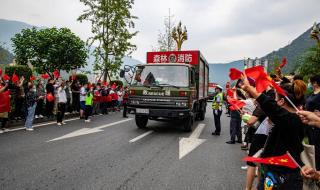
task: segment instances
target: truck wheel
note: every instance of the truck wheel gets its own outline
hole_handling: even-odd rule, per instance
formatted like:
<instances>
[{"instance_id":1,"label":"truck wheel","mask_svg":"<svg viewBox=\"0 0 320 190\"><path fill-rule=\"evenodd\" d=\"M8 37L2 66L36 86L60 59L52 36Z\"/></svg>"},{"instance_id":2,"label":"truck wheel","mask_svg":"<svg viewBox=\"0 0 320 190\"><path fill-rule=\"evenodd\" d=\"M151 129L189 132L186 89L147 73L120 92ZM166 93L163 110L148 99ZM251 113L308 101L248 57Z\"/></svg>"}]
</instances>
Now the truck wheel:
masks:
<instances>
[{"instance_id":1,"label":"truck wheel","mask_svg":"<svg viewBox=\"0 0 320 190\"><path fill-rule=\"evenodd\" d=\"M142 116L136 115L135 117L135 121L138 128L142 129L146 128L146 126L148 122L148 117L146 116Z\"/></svg>"},{"instance_id":2,"label":"truck wheel","mask_svg":"<svg viewBox=\"0 0 320 190\"><path fill-rule=\"evenodd\" d=\"M194 120L193 114L189 114L191 115L189 117L185 119L184 124L184 126L183 127L185 132L190 132L191 131L193 126Z\"/></svg>"}]
</instances>

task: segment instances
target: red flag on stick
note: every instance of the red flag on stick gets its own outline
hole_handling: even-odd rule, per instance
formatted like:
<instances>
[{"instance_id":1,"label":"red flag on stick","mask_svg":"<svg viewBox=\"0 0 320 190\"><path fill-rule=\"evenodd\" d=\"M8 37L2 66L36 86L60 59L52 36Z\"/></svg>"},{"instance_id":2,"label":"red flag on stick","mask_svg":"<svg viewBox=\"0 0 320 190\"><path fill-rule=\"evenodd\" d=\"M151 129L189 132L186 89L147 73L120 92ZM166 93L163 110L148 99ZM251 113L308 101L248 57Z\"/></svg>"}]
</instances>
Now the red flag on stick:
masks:
<instances>
[{"instance_id":1,"label":"red flag on stick","mask_svg":"<svg viewBox=\"0 0 320 190\"><path fill-rule=\"evenodd\" d=\"M46 72L45 74L41 74L41 78L44 79L48 79L49 77L49 76Z\"/></svg>"},{"instance_id":2,"label":"red flag on stick","mask_svg":"<svg viewBox=\"0 0 320 190\"><path fill-rule=\"evenodd\" d=\"M51 94L53 93L48 93L46 97L48 102L52 102L54 99L53 95Z\"/></svg>"},{"instance_id":3,"label":"red flag on stick","mask_svg":"<svg viewBox=\"0 0 320 190\"><path fill-rule=\"evenodd\" d=\"M32 75L30 77L30 82L32 82L32 81L36 80L36 77Z\"/></svg>"},{"instance_id":4,"label":"red flag on stick","mask_svg":"<svg viewBox=\"0 0 320 190\"><path fill-rule=\"evenodd\" d=\"M227 93L228 97L233 98L234 98L234 93L231 89L227 89Z\"/></svg>"},{"instance_id":5,"label":"red flag on stick","mask_svg":"<svg viewBox=\"0 0 320 190\"><path fill-rule=\"evenodd\" d=\"M0 78L2 75L2 69L0 67Z\"/></svg>"},{"instance_id":6,"label":"red flag on stick","mask_svg":"<svg viewBox=\"0 0 320 190\"><path fill-rule=\"evenodd\" d=\"M276 91L277 93L283 95L283 96L287 96L286 92L277 84L273 81L271 83L273 87Z\"/></svg>"},{"instance_id":7,"label":"red flag on stick","mask_svg":"<svg viewBox=\"0 0 320 190\"><path fill-rule=\"evenodd\" d=\"M108 86L108 82L106 81L104 81L102 85L104 86Z\"/></svg>"},{"instance_id":8,"label":"red flag on stick","mask_svg":"<svg viewBox=\"0 0 320 190\"><path fill-rule=\"evenodd\" d=\"M13 83L17 83L15 82L19 81L19 78L15 73L13 74L11 79Z\"/></svg>"},{"instance_id":9,"label":"red flag on stick","mask_svg":"<svg viewBox=\"0 0 320 190\"><path fill-rule=\"evenodd\" d=\"M1 78L5 81L11 80L10 79L10 77L6 74Z\"/></svg>"},{"instance_id":10,"label":"red flag on stick","mask_svg":"<svg viewBox=\"0 0 320 190\"><path fill-rule=\"evenodd\" d=\"M236 80L241 78L242 72L239 70L235 68L231 68L229 72L229 76L231 80Z\"/></svg>"},{"instance_id":11,"label":"red flag on stick","mask_svg":"<svg viewBox=\"0 0 320 190\"><path fill-rule=\"evenodd\" d=\"M58 69L57 71L56 69L53 73L53 74L55 78L59 78L60 76Z\"/></svg>"},{"instance_id":12,"label":"red flag on stick","mask_svg":"<svg viewBox=\"0 0 320 190\"><path fill-rule=\"evenodd\" d=\"M238 110L242 108L242 107L246 105L246 104L245 102L230 98L229 97L228 102L229 102L231 106L230 105L230 110Z\"/></svg>"},{"instance_id":13,"label":"red flag on stick","mask_svg":"<svg viewBox=\"0 0 320 190\"><path fill-rule=\"evenodd\" d=\"M285 56L282 60L281 66L280 64L276 69L278 71L282 69L280 68L282 68L286 65L287 61Z\"/></svg>"},{"instance_id":14,"label":"red flag on stick","mask_svg":"<svg viewBox=\"0 0 320 190\"><path fill-rule=\"evenodd\" d=\"M289 153L288 151L287 153L281 156L270 157L266 158L262 158L250 157L248 156L243 159L243 161L259 163L264 164L266 164L280 166L288 167L294 169L298 167L300 167L297 163L292 157Z\"/></svg>"},{"instance_id":15,"label":"red flag on stick","mask_svg":"<svg viewBox=\"0 0 320 190\"><path fill-rule=\"evenodd\" d=\"M263 75L264 71L264 67L262 66L256 66L254 67L249 68L244 70L246 71L244 71L247 76L248 77L253 78L255 80L259 78L262 73Z\"/></svg>"}]
</instances>

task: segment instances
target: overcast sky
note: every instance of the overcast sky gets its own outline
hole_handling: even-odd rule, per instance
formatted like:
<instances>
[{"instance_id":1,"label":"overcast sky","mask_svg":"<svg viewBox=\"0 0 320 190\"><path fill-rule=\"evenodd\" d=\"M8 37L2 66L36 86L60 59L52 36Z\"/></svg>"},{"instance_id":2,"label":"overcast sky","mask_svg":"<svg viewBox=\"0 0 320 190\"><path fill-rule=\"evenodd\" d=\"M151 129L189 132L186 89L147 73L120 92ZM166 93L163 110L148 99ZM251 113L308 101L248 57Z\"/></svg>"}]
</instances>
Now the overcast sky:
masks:
<instances>
[{"instance_id":1,"label":"overcast sky","mask_svg":"<svg viewBox=\"0 0 320 190\"><path fill-rule=\"evenodd\" d=\"M245 57L260 57L270 52L286 45L295 38L312 26L313 22L320 21L320 0L135 0L134 7L132 13L140 18L136 22L136 29L140 32L133 40L139 49L131 55L144 63L146 52L151 50L151 47L156 45L158 32L164 29L163 20L168 14L170 8L176 22L181 20L184 25L186 25L189 33L189 40L183 45L183 49L199 49L210 63L224 63L230 61L242 59ZM47 26L68 27L85 41L90 35L90 24L76 22L77 18L85 8L78 0L0 0L0 18L21 21L38 26Z\"/></svg>"}]
</instances>

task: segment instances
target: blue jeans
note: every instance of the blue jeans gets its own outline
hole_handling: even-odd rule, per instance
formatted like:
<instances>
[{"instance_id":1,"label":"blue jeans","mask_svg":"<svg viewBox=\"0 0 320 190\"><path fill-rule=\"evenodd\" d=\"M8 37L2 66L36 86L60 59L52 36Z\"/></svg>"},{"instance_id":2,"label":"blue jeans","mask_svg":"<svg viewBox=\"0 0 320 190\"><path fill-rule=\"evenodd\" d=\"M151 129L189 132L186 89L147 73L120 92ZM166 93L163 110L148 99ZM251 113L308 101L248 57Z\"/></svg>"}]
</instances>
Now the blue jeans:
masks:
<instances>
[{"instance_id":1,"label":"blue jeans","mask_svg":"<svg viewBox=\"0 0 320 190\"><path fill-rule=\"evenodd\" d=\"M32 106L27 108L27 116L25 124L26 129L27 128L32 128L32 126L34 118L36 106L37 105L36 103Z\"/></svg>"}]
</instances>

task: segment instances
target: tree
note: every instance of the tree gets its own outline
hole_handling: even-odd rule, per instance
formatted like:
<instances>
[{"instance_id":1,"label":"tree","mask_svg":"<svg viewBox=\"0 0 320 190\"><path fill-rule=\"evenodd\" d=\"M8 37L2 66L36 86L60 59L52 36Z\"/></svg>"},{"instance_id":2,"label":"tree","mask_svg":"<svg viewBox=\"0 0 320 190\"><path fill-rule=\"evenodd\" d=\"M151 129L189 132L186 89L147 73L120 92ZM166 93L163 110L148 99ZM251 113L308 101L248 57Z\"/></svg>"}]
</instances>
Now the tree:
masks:
<instances>
[{"instance_id":1,"label":"tree","mask_svg":"<svg viewBox=\"0 0 320 190\"><path fill-rule=\"evenodd\" d=\"M12 38L16 62L21 65L28 65L28 61L40 72L45 72L50 73L56 69L69 71L75 69L82 67L86 65L87 51L84 42L67 28L49 28L37 30L35 27L31 29L24 29L19 33L18 33Z\"/></svg>"},{"instance_id":2,"label":"tree","mask_svg":"<svg viewBox=\"0 0 320 190\"><path fill-rule=\"evenodd\" d=\"M320 72L320 47L313 47L307 51L298 59L297 60L297 65L301 65L300 66L298 69L298 73L302 76L303 76L305 81L307 81L312 75L319 74Z\"/></svg>"},{"instance_id":3,"label":"tree","mask_svg":"<svg viewBox=\"0 0 320 190\"><path fill-rule=\"evenodd\" d=\"M174 28L174 21L172 20L173 16L171 13L170 8L168 17L165 17L164 22L164 27L165 29L163 34L160 30L159 32L157 42L157 46L153 48L156 51L172 51L177 49L176 46L176 44L172 36L172 32Z\"/></svg>"},{"instance_id":4,"label":"tree","mask_svg":"<svg viewBox=\"0 0 320 190\"><path fill-rule=\"evenodd\" d=\"M84 5L88 7L78 19L81 22L86 20L91 22L91 30L94 35L87 40L87 45L92 46L95 42L99 45L94 49L93 53L96 59L94 70L103 70L104 80L106 80L118 72L122 63L122 58L126 55L130 55L137 47L129 41L137 34L138 31L132 32L135 26L133 20L138 18L132 15L130 11L134 3L134 0L80 0Z\"/></svg>"}]
</instances>

